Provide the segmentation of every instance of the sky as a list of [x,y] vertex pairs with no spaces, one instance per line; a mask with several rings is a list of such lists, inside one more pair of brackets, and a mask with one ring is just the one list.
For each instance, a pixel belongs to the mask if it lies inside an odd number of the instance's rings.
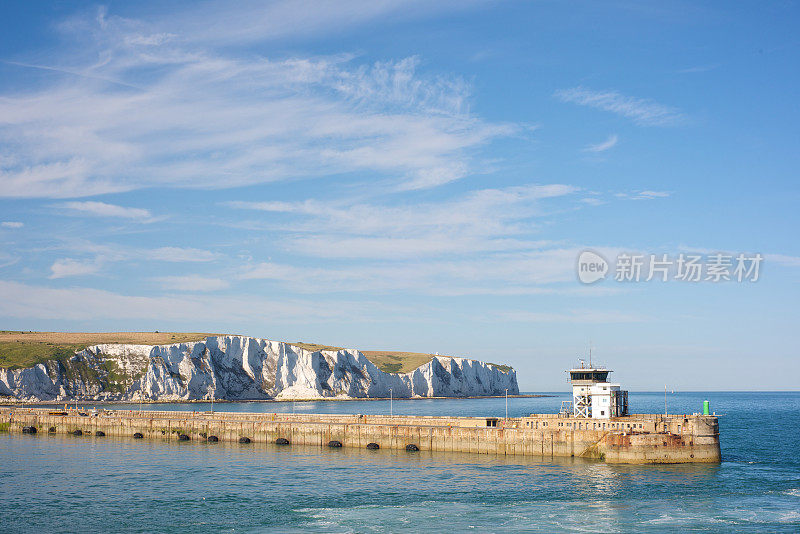
[[[796,2],[570,2],[388,1],[246,2],[4,2],[0,8],[0,329],[64,331],[184,331],[233,333],[362,349],[434,352],[514,365],[522,391],[566,391],[566,370],[588,355],[614,370],[612,378],[631,390],[798,390],[800,227],[798,66],[800,9]],[[578,280],[579,255],[588,249],[607,262],[606,277],[588,285]],[[704,267],[699,282],[679,278],[681,254]],[[641,279],[622,275],[620,256],[644,258]],[[668,268],[647,282],[652,255]],[[735,269],[740,254],[749,270],[739,282]],[[712,262],[723,265],[729,281],[709,271]]]

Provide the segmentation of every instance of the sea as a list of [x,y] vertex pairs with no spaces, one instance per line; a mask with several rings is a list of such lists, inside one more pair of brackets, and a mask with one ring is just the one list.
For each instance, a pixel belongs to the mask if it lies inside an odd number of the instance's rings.
[[[187,442],[0,432],[0,532],[334,532],[800,532],[800,392],[667,392],[666,408],[669,413],[695,413],[706,399],[719,417],[723,462],[712,465],[614,465],[579,459],[545,459],[464,454],[221,443]],[[557,411],[568,393],[553,393],[543,398],[469,399],[351,401],[214,403],[214,411],[393,414],[491,416],[513,416]],[[664,413],[666,399],[663,392],[629,394],[633,413]],[[120,409],[209,410],[210,404],[115,405]]]

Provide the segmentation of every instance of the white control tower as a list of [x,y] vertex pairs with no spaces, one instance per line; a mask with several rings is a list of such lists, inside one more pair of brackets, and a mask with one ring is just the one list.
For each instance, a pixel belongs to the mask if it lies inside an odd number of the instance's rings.
[[612,371],[600,366],[586,366],[582,359],[579,366],[569,370],[573,393],[573,416],[598,419],[608,419],[612,417],[620,417],[628,414],[628,391],[620,389],[620,384],[612,384],[607,381],[608,374]]

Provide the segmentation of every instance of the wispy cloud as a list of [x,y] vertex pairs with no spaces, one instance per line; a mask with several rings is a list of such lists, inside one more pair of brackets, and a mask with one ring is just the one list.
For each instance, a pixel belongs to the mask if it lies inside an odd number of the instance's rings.
[[443,185],[461,179],[469,174],[467,166],[460,162],[454,164],[445,166],[440,166],[420,171],[398,186],[398,190],[403,191],[426,189]]
[[645,190],[640,192],[633,198],[640,199],[644,199],[665,198],[671,196],[671,192],[665,191],[657,191]]
[[156,261],[170,263],[202,263],[214,261],[219,258],[219,254],[207,250],[192,248],[178,247],[139,248],[114,245],[101,245],[85,241],[70,241],[57,248],[67,252],[71,257],[61,258],[54,261],[50,268],[51,273],[49,278],[54,279],[98,274],[111,265],[123,261],[128,263],[145,261],[150,262]]
[[497,314],[498,318],[507,321],[530,323],[566,323],[589,324],[624,323],[638,323],[648,321],[651,319],[642,315],[605,309],[599,310],[573,310],[563,313],[535,312],[527,310],[509,311]]
[[676,124],[684,120],[683,114],[678,110],[647,99],[625,96],[614,90],[597,91],[579,87],[555,91],[554,96],[562,101],[595,108],[614,113],[633,120],[636,124],[651,126],[664,126]]
[[208,292],[221,290],[230,287],[230,283],[224,279],[206,277],[195,275],[187,275],[185,276],[176,276],[158,277],[153,280],[157,282],[166,290],[171,290],[191,292]]
[[90,260],[79,260],[68,258],[63,258],[55,261],[50,267],[51,273],[49,279],[56,279],[68,277],[83,276],[96,274],[102,268],[102,261],[96,259]]
[[477,190],[445,200],[408,205],[376,203],[304,201],[292,202],[270,201],[241,201],[225,203],[229,207],[263,212],[268,221],[279,220],[282,237],[279,244],[292,254],[310,258],[299,264],[276,261],[252,261],[238,273],[238,280],[268,280],[297,292],[324,293],[329,292],[402,291],[445,296],[486,294],[564,294],[574,290],[574,262],[580,249],[543,239],[539,234],[551,214],[567,209],[578,209],[582,203],[577,196],[581,189],[565,184],[530,184],[523,186]]
[[589,145],[583,149],[584,151],[591,152],[603,152],[612,148],[618,143],[618,136],[614,133],[601,143]]
[[[312,293],[347,292],[393,292],[400,291],[439,296],[573,294],[597,296],[605,289],[575,287],[574,265],[581,248],[543,239],[538,234],[552,214],[568,209],[577,209],[583,203],[578,188],[561,184],[549,184],[474,191],[446,201],[409,205],[326,203],[314,200],[295,202],[255,202],[247,201],[228,203],[229,207],[260,211],[287,224],[281,244],[288,251],[308,258],[301,263],[249,260],[236,277],[241,281],[266,280],[293,291]],[[603,249],[611,257],[614,251]]]
[[800,257],[781,254],[764,254],[765,261],[791,267],[800,267]]
[[55,288],[0,280],[0,292],[4,297],[0,302],[0,316],[8,318],[33,319],[61,319],[104,321],[140,319],[157,324],[166,321],[180,321],[189,328],[201,321],[210,324],[226,325],[236,331],[237,325],[245,324],[272,323],[276,320],[276,310],[280,310],[280,320],[339,320],[343,315],[370,322],[370,315],[377,308],[385,309],[388,317],[392,315],[387,306],[374,302],[351,302],[343,300],[321,307],[317,299],[304,300],[296,299],[269,300],[259,299],[259,306],[254,306],[252,297],[229,297],[210,295],[189,295],[135,296],[85,287]]
[[2,221],[4,222],[0,222],[0,227],[5,228],[14,229],[18,229],[24,227],[24,223],[16,221]]
[[376,259],[441,256],[455,254],[474,254],[479,252],[517,250],[536,247],[541,244],[519,236],[537,231],[536,220],[548,213],[544,200],[573,195],[579,188],[563,184],[531,184],[500,189],[486,189],[474,191],[449,200],[408,205],[394,205],[310,200],[292,203],[269,201],[265,202],[243,201],[226,203],[230,207],[293,215],[295,219],[280,218],[284,224],[291,224],[283,242],[288,249],[312,256],[338,258],[371,258]]
[[[165,22],[132,21],[103,15],[64,26],[64,31],[94,39],[88,50],[52,61],[53,82],[31,90],[1,95],[0,162],[0,196],[66,198],[132,190],[145,187],[224,188],[282,180],[359,173],[394,182],[400,190],[425,189],[461,179],[480,166],[480,148],[493,140],[516,132],[517,126],[491,123],[469,114],[470,85],[458,76],[420,73],[419,58],[364,63],[352,56],[270,58],[213,49],[192,40],[188,11],[168,19],[177,29],[160,28]],[[84,211],[136,218],[131,211],[111,214],[109,206],[83,205]],[[274,12],[285,20],[300,11],[287,6]],[[230,37],[239,34],[238,27],[229,27]],[[272,20],[270,26],[294,27]],[[228,17],[222,11],[218,29]],[[76,66],[80,57],[88,57],[84,64]],[[360,10],[387,12],[362,6]],[[322,11],[341,11],[330,6]]]
[[677,70],[676,72],[682,74],[686,74],[707,72],[715,69],[721,66],[721,63],[714,63],[716,64],[703,65],[695,66]]
[[440,296],[484,295],[570,295],[592,297],[604,296],[625,290],[621,288],[579,286],[575,282],[575,262],[581,247],[560,248],[546,243],[537,249],[484,254],[479,257],[454,257],[449,259],[421,260],[406,257],[405,261],[375,262],[344,266],[315,262],[315,266],[299,266],[286,263],[266,262],[253,264],[243,269],[237,277],[240,281],[267,280],[300,293],[380,293],[399,292]]
[[[344,267],[325,265],[309,267],[269,262],[256,264],[243,271],[239,277],[243,280],[270,280],[279,282],[294,291],[305,293],[374,292],[410,291],[419,294],[454,296],[476,294],[529,294],[558,293],[564,289],[559,287],[546,288],[542,286],[574,281],[574,263],[579,250],[548,248],[525,252],[499,253],[477,258],[464,257],[431,261],[421,261],[408,258],[404,261],[384,262]],[[514,280],[513,288],[506,287],[508,280]]]
[[325,35],[332,35],[385,18],[411,20],[441,12],[450,12],[482,4],[475,0],[443,0],[436,2],[417,0],[387,0],[379,2],[355,0],[319,1],[313,3],[313,9],[291,0],[280,0],[268,2],[244,0],[237,2],[238,9],[231,9],[229,2],[213,1],[196,4],[174,15],[178,22],[155,20],[151,29],[147,31],[134,21],[118,17],[106,16],[105,11],[100,12],[102,24],[126,28],[132,32],[140,31],[144,39],[156,38],[164,32],[176,32],[180,35],[170,37],[192,42],[210,42],[228,46],[290,38],[318,37]]
[[615,196],[619,198],[633,200],[651,200],[661,198],[666,198],[671,196],[672,192],[666,191],[640,190],[642,191],[626,192],[615,193]]
[[153,220],[151,212],[147,209],[127,207],[96,201],[75,201],[58,204],[57,206],[77,212],[100,217],[110,217],[140,220],[138,221],[148,222]]
[[220,258],[219,254],[207,250],[187,247],[158,247],[160,248],[137,250],[133,249],[128,251],[124,251],[123,254],[128,255],[141,255],[146,258],[151,260],[169,262],[209,262]]
[[113,244],[103,244],[81,239],[68,239],[53,247],[54,250],[65,251],[73,255],[95,256],[109,262],[137,260],[159,261],[180,263],[209,262],[220,258],[219,254],[208,250],[189,247],[163,247],[147,248]]

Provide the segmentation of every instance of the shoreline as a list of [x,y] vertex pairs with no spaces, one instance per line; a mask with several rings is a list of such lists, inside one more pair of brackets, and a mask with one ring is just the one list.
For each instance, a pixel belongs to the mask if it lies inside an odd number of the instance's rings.
[[[8,399],[2,398],[0,402],[0,406],[45,406],[65,404],[72,405],[98,405],[139,404],[147,405],[170,404],[180,404],[211,403],[211,399],[161,400],[148,400],[144,399],[140,401],[136,399],[124,400],[101,400],[81,399],[37,401],[24,401],[17,399]],[[391,399],[387,397],[370,397],[368,398],[304,398],[282,399],[245,399],[241,400],[219,399],[214,399],[213,403],[275,403],[298,402],[343,402],[366,401],[385,401]],[[392,397],[392,401],[444,400],[495,399],[505,399],[506,395],[492,395],[490,396],[466,396],[418,397]],[[550,394],[521,394],[519,395],[508,395],[507,399],[532,398],[544,398],[557,396]]]

